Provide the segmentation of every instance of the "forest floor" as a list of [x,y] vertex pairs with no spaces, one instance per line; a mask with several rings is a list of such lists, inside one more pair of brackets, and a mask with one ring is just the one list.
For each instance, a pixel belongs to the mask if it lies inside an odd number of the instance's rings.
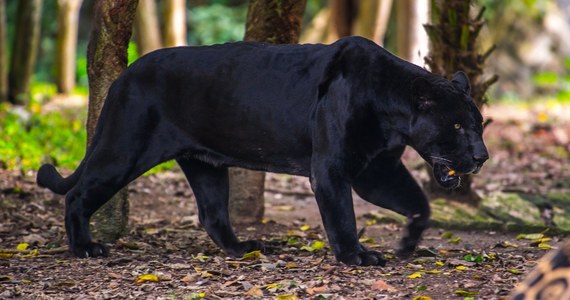
[[[75,259],[67,252],[63,220],[63,198],[35,186],[34,173],[0,170],[0,298],[47,299],[255,299],[505,299],[512,289],[550,248],[559,245],[570,228],[570,170],[569,166],[570,107],[519,109],[509,106],[496,106],[485,115],[495,119],[484,134],[492,156],[480,175],[474,178],[474,186],[486,203],[476,209],[439,199],[433,202],[435,226],[426,232],[419,251],[409,259],[399,259],[392,253],[401,235],[402,221],[354,196],[359,229],[366,228],[361,240],[367,247],[383,252],[390,259],[385,267],[349,267],[336,262],[328,246],[308,181],[304,178],[269,173],[266,182],[266,211],[264,224],[235,228],[240,237],[262,239],[268,247],[268,254],[253,253],[247,258],[227,258],[212,242],[198,223],[192,192],[178,170],[139,178],[129,186],[131,209],[129,234],[110,246],[110,257],[97,259]],[[421,184],[429,178],[417,155],[410,151],[405,154],[406,163]],[[544,233],[552,240],[535,241],[547,226],[554,228]],[[531,206],[521,211],[519,206]],[[519,235],[524,232],[535,235]]]

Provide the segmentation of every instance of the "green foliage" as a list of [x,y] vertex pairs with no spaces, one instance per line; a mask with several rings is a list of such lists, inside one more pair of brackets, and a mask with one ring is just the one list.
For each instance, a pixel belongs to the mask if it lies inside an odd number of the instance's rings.
[[3,168],[24,170],[37,169],[44,162],[50,161],[66,168],[75,168],[85,151],[86,134],[83,128],[84,119],[68,112],[52,112],[45,114],[39,114],[38,104],[31,104],[30,109],[16,108],[6,105],[0,106],[0,163]]
[[[74,170],[85,155],[86,135],[85,125],[87,113],[86,108],[76,109],[61,109],[49,112],[42,112],[42,104],[56,93],[56,87],[52,84],[34,83],[31,88],[32,99],[27,107],[13,106],[7,103],[0,103],[0,168],[19,170],[36,170],[44,163],[53,163],[56,167]],[[147,174],[155,173],[171,169],[175,166],[175,162],[171,161],[158,166],[151,170]],[[86,95],[86,89],[76,89],[81,95]]]
[[536,74],[532,77],[532,82],[537,86],[542,89],[544,94],[547,96],[551,96],[559,102],[566,102],[570,101],[570,58],[566,58],[564,61],[564,65],[566,69],[563,74],[559,74],[554,72],[548,71],[540,72]]
[[130,41],[128,46],[127,53],[128,57],[128,61],[127,65],[129,65],[135,61],[139,58],[139,53],[137,45],[134,41]]
[[245,32],[245,24],[247,9],[246,5],[232,7],[228,7],[220,4],[214,4],[206,6],[199,6],[191,8],[189,22],[190,29],[188,38],[191,44],[207,45],[242,40]]

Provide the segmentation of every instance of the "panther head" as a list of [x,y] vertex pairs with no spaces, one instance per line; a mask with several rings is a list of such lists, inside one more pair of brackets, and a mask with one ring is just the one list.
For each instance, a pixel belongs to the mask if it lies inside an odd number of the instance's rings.
[[457,188],[460,183],[460,175],[477,173],[488,158],[488,153],[482,137],[483,129],[483,117],[470,96],[470,85],[467,76],[462,72],[457,72],[450,81],[440,78],[429,78],[419,77],[414,80],[412,86],[414,101],[414,110],[413,117],[410,121],[410,144],[433,168],[433,174],[439,185],[445,188]]

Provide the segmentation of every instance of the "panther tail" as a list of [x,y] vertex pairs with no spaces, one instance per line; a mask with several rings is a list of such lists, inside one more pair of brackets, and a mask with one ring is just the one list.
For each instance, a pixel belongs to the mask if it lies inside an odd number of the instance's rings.
[[44,164],[38,171],[36,182],[40,187],[44,187],[49,189],[53,192],[57,194],[64,195],[75,186],[81,176],[83,169],[83,164],[82,162],[73,174],[65,178],[63,178],[53,165],[49,164]]

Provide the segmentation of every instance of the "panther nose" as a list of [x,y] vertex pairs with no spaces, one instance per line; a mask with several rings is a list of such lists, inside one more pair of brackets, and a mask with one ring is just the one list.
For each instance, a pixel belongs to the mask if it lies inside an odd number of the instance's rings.
[[486,153],[476,154],[473,156],[473,160],[477,163],[481,165],[487,160],[489,159],[489,157],[488,153],[484,152]]

